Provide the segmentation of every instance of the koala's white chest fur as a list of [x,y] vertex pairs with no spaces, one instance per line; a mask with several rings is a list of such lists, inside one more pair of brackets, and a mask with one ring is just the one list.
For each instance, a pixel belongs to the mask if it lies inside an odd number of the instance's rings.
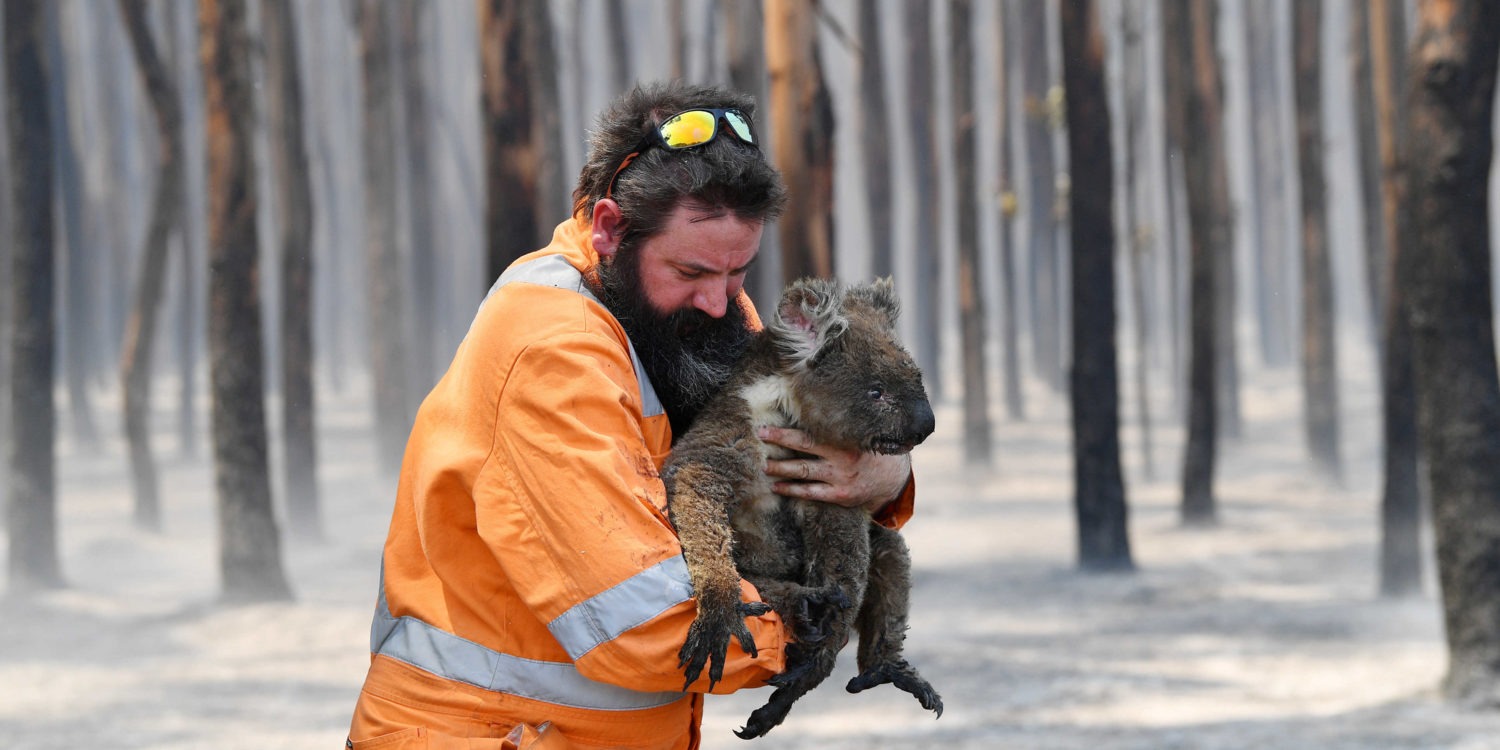
[[[754,426],[795,427],[800,415],[800,409],[794,397],[791,380],[783,375],[767,375],[743,387],[738,394],[749,410],[751,422]],[[770,480],[763,477],[750,498],[741,505],[736,525],[742,533],[759,537],[766,532],[766,526],[788,500],[772,492]],[[762,460],[781,460],[794,457],[794,452],[778,445],[757,441]]]

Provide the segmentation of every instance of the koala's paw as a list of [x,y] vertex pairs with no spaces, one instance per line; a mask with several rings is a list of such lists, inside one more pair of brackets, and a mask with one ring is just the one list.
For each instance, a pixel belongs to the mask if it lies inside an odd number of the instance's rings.
[[730,636],[736,638],[744,651],[753,657],[759,654],[754,639],[744,621],[744,617],[761,615],[771,610],[768,604],[757,602],[740,602],[730,608],[701,608],[698,616],[691,626],[684,644],[679,651],[679,666],[685,673],[684,691],[699,678],[705,665],[709,668],[709,691],[721,679]]
[[734,732],[739,737],[746,740],[755,739],[763,736],[783,721],[789,712],[792,704],[801,693],[783,688],[777,688],[767,703],[754,711],[748,719],[745,726]]
[[941,697],[927,681],[912,667],[904,659],[872,666],[849,681],[846,688],[849,693],[857,693],[881,684],[890,683],[900,689],[913,695],[923,708],[934,711],[939,718],[943,711],[943,703]]
[[841,612],[852,606],[852,602],[842,590],[833,586],[812,590],[797,601],[792,619],[793,633],[800,643],[814,644],[820,643],[833,634],[835,622]]

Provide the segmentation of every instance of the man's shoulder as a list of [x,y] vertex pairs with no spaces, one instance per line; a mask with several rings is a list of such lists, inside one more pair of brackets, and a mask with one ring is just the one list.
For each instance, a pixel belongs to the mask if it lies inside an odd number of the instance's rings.
[[487,348],[500,347],[516,352],[536,346],[563,345],[577,336],[600,337],[615,342],[622,351],[628,350],[628,343],[614,318],[593,296],[584,283],[582,275],[560,256],[544,256],[526,264],[514,266],[503,275],[480,306],[469,334],[470,340]]

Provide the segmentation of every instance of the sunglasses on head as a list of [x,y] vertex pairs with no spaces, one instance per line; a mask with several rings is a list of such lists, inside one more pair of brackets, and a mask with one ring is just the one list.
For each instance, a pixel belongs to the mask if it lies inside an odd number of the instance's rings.
[[[673,151],[691,148],[712,142],[722,132],[727,131],[742,142],[758,148],[752,133],[749,119],[740,110],[732,108],[695,108],[676,113],[652,130],[637,148],[624,158],[613,174],[607,186],[605,198],[612,198],[612,189],[620,173],[648,148],[654,145]],[[720,129],[720,122],[728,124],[727,129]]]

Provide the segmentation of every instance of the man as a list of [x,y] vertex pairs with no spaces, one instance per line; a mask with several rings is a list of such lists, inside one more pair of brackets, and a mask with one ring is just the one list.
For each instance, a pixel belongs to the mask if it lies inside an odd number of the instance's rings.
[[[383,561],[380,595],[372,629],[372,663],[351,723],[350,748],[560,746],[690,748],[698,746],[706,673],[685,692],[677,655],[696,612],[681,551],[666,514],[664,488],[657,475],[672,439],[722,383],[759,320],[741,286],[757,252],[764,225],[780,213],[786,191],[750,129],[753,101],[719,89],[675,84],[634,89],[601,115],[574,197],[574,216],[557,227],[550,246],[519,259],[495,282],[445,375],[422,404],[408,444]],[[912,510],[909,458],[829,451],[795,430],[774,430],[762,436],[810,456],[766,466],[786,495],[868,507],[883,524],[902,524]],[[718,693],[759,685],[784,668],[788,630],[774,613],[747,619],[759,650],[751,657],[732,643]],[[746,600],[759,601],[753,585],[741,582]]]

